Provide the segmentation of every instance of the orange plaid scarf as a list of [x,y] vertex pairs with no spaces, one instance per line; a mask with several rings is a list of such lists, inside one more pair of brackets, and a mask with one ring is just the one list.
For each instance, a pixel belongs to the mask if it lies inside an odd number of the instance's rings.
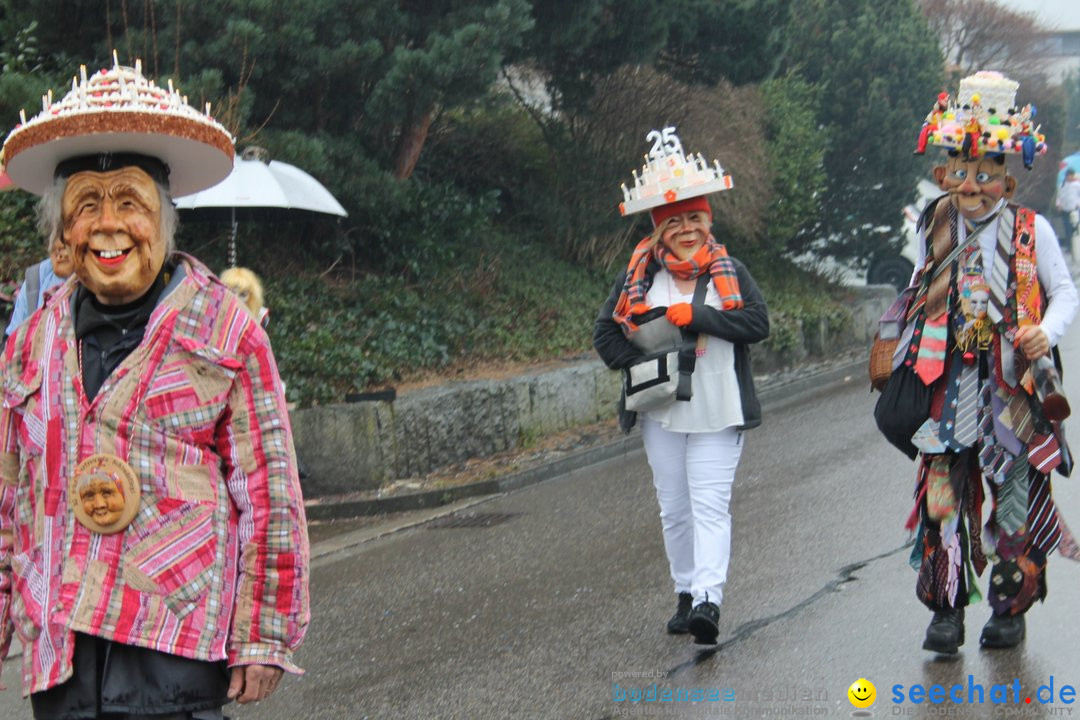
[[723,245],[719,243],[710,235],[705,243],[689,259],[681,260],[662,243],[650,237],[645,238],[635,247],[628,265],[625,283],[612,317],[629,333],[638,329],[632,318],[631,308],[646,302],[646,268],[654,260],[676,277],[682,279],[693,279],[705,272],[709,272],[718,293],[724,310],[740,309],[744,307],[734,264]]

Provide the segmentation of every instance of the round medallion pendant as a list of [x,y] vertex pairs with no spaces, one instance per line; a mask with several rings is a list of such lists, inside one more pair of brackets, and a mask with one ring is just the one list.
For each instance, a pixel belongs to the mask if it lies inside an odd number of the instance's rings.
[[76,519],[85,527],[94,532],[107,535],[121,532],[130,524],[138,510],[140,495],[139,479],[131,466],[116,456],[107,454],[95,454],[79,463],[69,483],[68,498]]

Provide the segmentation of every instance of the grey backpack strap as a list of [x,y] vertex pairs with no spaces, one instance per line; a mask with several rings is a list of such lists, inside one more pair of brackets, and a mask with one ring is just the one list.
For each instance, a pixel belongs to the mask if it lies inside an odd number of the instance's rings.
[[[683,330],[683,346],[679,353],[679,375],[676,396],[676,400],[689,401],[692,395],[692,374],[696,365],[696,349],[698,333]],[[706,269],[698,278],[691,304],[696,305],[703,304],[711,277]]]
[[25,272],[26,298],[27,316],[33,313],[40,304],[40,263],[28,267]]

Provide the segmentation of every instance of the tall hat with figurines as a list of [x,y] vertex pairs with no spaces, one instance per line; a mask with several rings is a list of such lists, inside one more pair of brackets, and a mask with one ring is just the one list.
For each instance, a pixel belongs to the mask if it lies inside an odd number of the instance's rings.
[[1037,109],[1034,104],[1017,105],[1015,98],[1020,84],[994,71],[980,71],[961,80],[956,96],[940,93],[924,123],[915,152],[922,155],[927,144],[935,145],[972,159],[986,155],[1021,154],[1025,168],[1031,169],[1035,156],[1047,153],[1047,145],[1038,125],[1033,124]]
[[88,77],[85,66],[80,67],[80,76],[72,80],[71,90],[60,100],[54,103],[51,90],[42,99],[42,111],[28,120],[22,110],[19,123],[9,134],[3,146],[3,163],[14,184],[37,195],[46,192],[57,175],[82,169],[107,170],[124,165],[144,166],[154,178],[166,181],[174,197],[209,188],[226,177],[233,169],[234,140],[227,130],[211,116],[208,102],[203,113],[190,106],[170,80],[166,89],[143,77],[139,59],[133,68],[120,65],[114,52],[112,69],[102,69]]
[[711,214],[705,195],[733,188],[732,177],[725,172],[716,159],[711,166],[701,153],[686,155],[674,127],[666,127],[662,131],[652,130],[645,137],[653,143],[640,172],[633,170],[632,186],[622,183],[623,200],[619,205],[620,214],[625,216],[650,210],[655,226],[668,216],[690,210],[702,210]]

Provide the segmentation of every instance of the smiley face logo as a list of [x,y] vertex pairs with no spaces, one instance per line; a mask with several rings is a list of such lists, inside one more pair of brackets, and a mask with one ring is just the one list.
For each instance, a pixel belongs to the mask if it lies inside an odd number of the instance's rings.
[[864,678],[860,678],[851,685],[848,690],[848,696],[849,700],[854,707],[862,709],[866,708],[872,705],[876,698],[876,688],[872,683]]

